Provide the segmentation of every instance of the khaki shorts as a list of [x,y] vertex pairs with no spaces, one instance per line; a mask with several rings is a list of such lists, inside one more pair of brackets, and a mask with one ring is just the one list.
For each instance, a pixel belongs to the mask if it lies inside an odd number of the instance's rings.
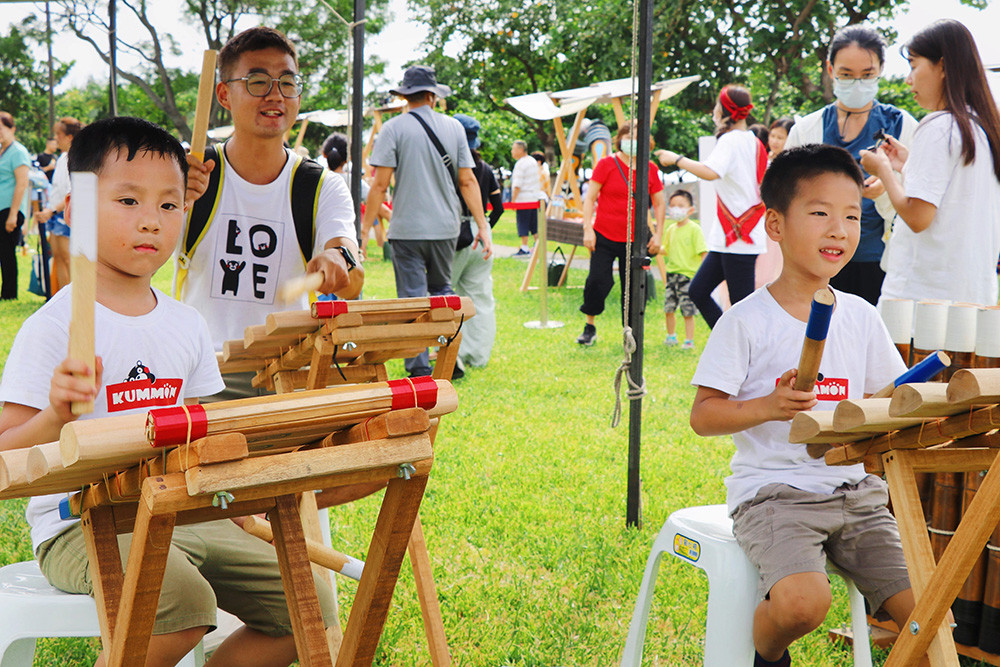
[[825,573],[827,558],[852,581],[867,599],[872,610],[880,610],[885,600],[910,587],[896,522],[887,509],[887,487],[881,479],[869,475],[856,485],[843,485],[829,495],[806,492],[784,484],[769,484],[760,489],[752,500],[741,504],[733,514],[734,534],[738,543],[760,573],[759,593],[764,598],[777,582],[790,575],[807,572]]
[[[272,546],[246,533],[229,519],[182,526],[174,529],[155,620],[153,634],[165,634],[201,626],[215,628],[217,606],[235,615],[249,627],[266,635],[276,637],[290,635],[292,630],[275,551]],[[84,535],[79,523],[39,546],[38,558],[41,571],[52,585],[66,592],[93,595]],[[334,599],[330,586],[314,576],[324,621],[329,628],[334,622]],[[124,567],[132,537],[130,533],[118,537]]]

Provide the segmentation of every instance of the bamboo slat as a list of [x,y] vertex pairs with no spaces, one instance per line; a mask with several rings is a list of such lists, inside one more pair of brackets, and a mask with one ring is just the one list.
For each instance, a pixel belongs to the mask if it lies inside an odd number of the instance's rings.
[[0,451],[0,491],[4,491],[12,487],[16,488],[24,485],[28,483],[27,468],[27,461],[29,453],[28,447],[21,449],[16,449]]
[[889,408],[889,416],[894,417],[925,418],[945,417],[968,411],[968,406],[951,402],[947,398],[948,385],[940,382],[907,384],[897,387],[892,396]]
[[891,417],[888,410],[891,399],[887,398],[841,400],[834,411],[833,425],[835,430],[842,432],[858,431],[871,432],[888,432],[913,426],[922,423],[922,419],[914,418],[899,418]]
[[845,433],[837,431],[833,424],[834,414],[833,410],[816,410],[797,413],[792,420],[789,438],[789,443],[814,444],[821,444],[851,442],[871,437],[872,433],[859,432]]
[[963,369],[956,372],[949,381],[947,395],[949,401],[957,403],[970,403],[985,405],[1000,403],[1000,368],[981,368],[979,369]]

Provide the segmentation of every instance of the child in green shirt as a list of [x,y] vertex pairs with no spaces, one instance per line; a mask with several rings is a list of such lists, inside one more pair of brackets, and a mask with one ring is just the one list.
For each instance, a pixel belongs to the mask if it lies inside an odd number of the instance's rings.
[[692,195],[684,189],[678,189],[670,195],[668,214],[675,222],[665,230],[661,252],[666,255],[666,276],[664,308],[667,334],[665,342],[667,346],[677,345],[675,311],[679,308],[684,319],[685,337],[680,349],[693,349],[696,308],[688,293],[689,285],[707,252],[707,245],[699,224],[689,218],[695,209]]

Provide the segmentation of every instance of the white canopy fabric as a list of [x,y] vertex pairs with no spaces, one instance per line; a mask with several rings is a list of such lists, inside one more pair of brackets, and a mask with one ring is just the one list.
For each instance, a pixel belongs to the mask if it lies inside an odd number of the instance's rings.
[[297,117],[298,121],[307,120],[312,123],[318,123],[330,127],[345,127],[349,125],[349,114],[348,110],[334,109],[329,109],[300,113]]
[[[631,95],[633,83],[631,78],[613,80],[595,83],[590,86],[554,92],[542,92],[506,98],[506,102],[520,112],[537,120],[548,120],[572,114],[594,103],[609,103],[614,99]],[[651,87],[651,92],[659,90],[661,102],[680,92],[690,84],[701,79],[699,75],[694,75],[656,82]]]

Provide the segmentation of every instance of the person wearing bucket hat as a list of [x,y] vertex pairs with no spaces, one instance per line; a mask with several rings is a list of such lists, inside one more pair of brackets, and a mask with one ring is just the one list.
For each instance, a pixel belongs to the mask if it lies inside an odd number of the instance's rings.
[[[452,282],[456,294],[471,297],[475,306],[477,316],[464,323],[462,340],[459,351],[459,360],[466,365],[480,367],[485,366],[489,360],[496,335],[496,321],[492,273],[493,257],[485,258],[471,247],[473,219],[467,208],[463,206],[462,227],[453,263]],[[503,214],[503,205],[500,188],[492,168],[482,160],[477,150],[482,143],[479,137],[480,123],[473,117],[463,114],[457,114],[453,117],[462,124],[475,165],[472,170],[478,182],[483,208],[489,202],[492,206],[488,223],[492,228]]]
[[[436,100],[453,93],[449,87],[438,83],[433,68],[417,65],[407,69],[400,85],[391,91],[406,99],[409,111],[384,123],[368,161],[375,169],[362,226],[363,235],[370,229],[377,211],[384,201],[390,182],[395,179],[392,223],[388,231],[398,298],[452,294],[452,267],[460,228],[463,200],[476,224],[471,247],[488,259],[492,253],[492,234],[484,215],[479,185],[473,170],[475,164],[468,145],[465,128],[459,121],[433,110]],[[428,375],[431,371],[427,350],[405,361],[405,367],[411,376]]]

